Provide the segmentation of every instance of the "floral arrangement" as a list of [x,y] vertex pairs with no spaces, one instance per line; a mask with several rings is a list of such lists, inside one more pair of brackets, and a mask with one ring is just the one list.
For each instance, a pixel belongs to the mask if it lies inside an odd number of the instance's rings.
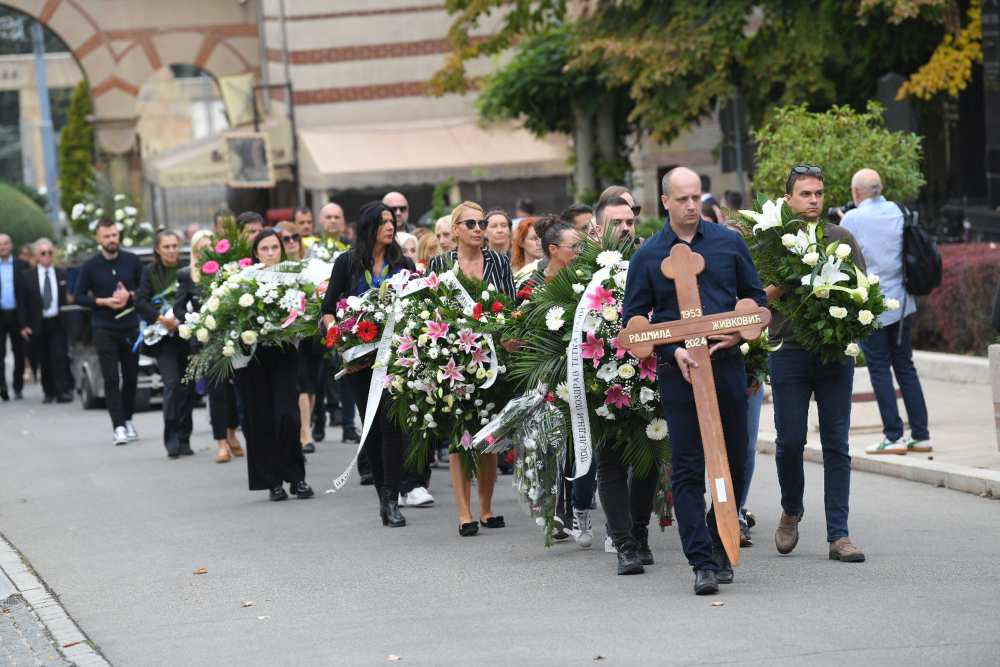
[[390,290],[390,281],[383,281],[379,287],[370,289],[359,297],[351,296],[340,300],[336,305],[336,323],[327,328],[323,341],[326,349],[336,351],[341,357],[346,365],[362,365],[374,357],[383,329],[395,303],[396,291]]
[[184,323],[178,327],[178,335],[184,339],[195,338],[203,347],[190,360],[185,379],[190,380],[204,377],[213,380],[231,375],[235,367],[248,363],[258,345],[284,346],[296,344],[301,338],[315,334],[317,326],[315,312],[308,304],[321,298],[321,291],[307,272],[305,262],[283,262],[271,268],[260,264],[249,267],[214,287],[199,312],[186,314]]
[[114,194],[109,197],[102,193],[95,191],[88,194],[83,201],[74,204],[70,212],[69,225],[73,232],[66,245],[66,255],[72,257],[97,251],[97,245],[94,235],[99,221],[103,219],[113,219],[120,233],[120,245],[125,248],[148,245],[152,242],[154,229],[151,223],[138,220],[139,211],[127,195],[119,193]]
[[[522,346],[511,364],[511,378],[523,391],[540,383],[555,388],[556,404],[563,412],[568,426],[570,397],[567,382],[567,350],[573,335],[573,318],[579,303],[586,309],[580,343],[593,448],[612,443],[623,448],[623,459],[641,474],[646,474],[657,461],[669,458],[669,442],[666,422],[660,415],[655,355],[641,360],[617,345],[616,339],[622,326],[622,307],[628,269],[628,259],[634,251],[634,244],[607,236],[599,241],[585,240],[580,256],[550,282],[531,287],[519,307],[517,322],[510,335],[522,341]],[[603,270],[605,278],[594,281],[594,275]]]
[[807,350],[819,353],[826,363],[860,355],[860,349],[856,342],[879,327],[878,315],[899,307],[897,301],[883,297],[877,276],[865,274],[851,259],[851,248],[847,243],[826,241],[824,222],[806,222],[798,218],[785,206],[783,198],[772,201],[761,201],[761,211],[741,210],[742,228],[763,283],[783,287],[786,295],[772,304],[772,308],[782,315],[794,329],[798,342]]
[[563,478],[563,466],[567,437],[563,417],[560,410],[547,401],[543,401],[519,422],[515,435],[517,456],[514,465],[513,485],[519,502],[544,530],[545,547],[551,547],[553,540],[559,485]]
[[[410,465],[424,460],[432,443],[444,441],[452,443],[452,450],[464,454],[463,467],[467,474],[474,475],[477,456],[473,456],[472,434],[488,422],[505,403],[502,399],[503,387],[494,383],[505,370],[490,345],[490,337],[506,324],[509,300],[493,286],[458,274],[455,282],[448,280],[449,273],[440,278],[434,273],[420,279],[422,288],[414,292],[409,285],[405,291],[411,293],[396,302],[396,323],[386,381],[390,395],[395,399],[392,414],[411,439]],[[471,297],[471,306],[461,298],[461,290]]]
[[226,281],[230,277],[237,274],[247,267],[252,265],[252,246],[250,240],[246,238],[234,220],[230,217],[223,224],[221,237],[216,240],[211,247],[203,251],[199,259],[198,268],[200,273],[209,278],[206,289],[210,290]]
[[759,337],[751,341],[743,342],[740,347],[743,357],[749,385],[762,385],[769,382],[769,371],[768,358],[770,353],[779,350],[781,345],[771,345],[769,337],[769,330],[765,329]]

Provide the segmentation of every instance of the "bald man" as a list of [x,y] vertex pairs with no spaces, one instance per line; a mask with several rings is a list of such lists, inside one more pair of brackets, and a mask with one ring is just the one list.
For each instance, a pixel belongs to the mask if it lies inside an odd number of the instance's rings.
[[346,228],[346,218],[342,207],[338,203],[330,202],[322,207],[320,211],[320,220],[324,233],[324,240],[327,247],[339,252],[346,250],[351,246],[350,241],[345,238]]
[[[880,315],[882,327],[861,342],[883,425],[883,439],[865,449],[868,454],[901,454],[931,451],[927,409],[921,385],[912,358],[911,328],[917,300],[905,290],[903,266],[903,211],[898,205],[885,199],[880,174],[867,167],[854,174],[851,184],[852,197],[856,207],[844,216],[841,226],[852,234],[861,248],[867,262],[869,273],[879,276],[881,288],[886,297],[899,301],[903,308]],[[910,437],[905,437],[904,425],[899,413],[893,382],[893,373],[900,388],[911,429]]]
[[[662,274],[661,265],[676,244],[685,244],[705,258],[705,270],[697,277],[704,315],[732,311],[740,298],[751,298],[764,307],[768,303],[747,247],[741,235],[725,227],[702,220],[701,181],[697,173],[681,166],[668,172],[662,180],[662,202],[669,214],[669,224],[640,247],[630,262],[623,309],[622,321],[653,311],[652,323],[682,319],[674,283]],[[697,365],[684,345],[675,344],[656,347],[658,359],[657,373],[663,413],[668,425],[672,448],[672,484],[678,528],[683,550],[695,573],[694,592],[698,595],[716,594],[719,584],[733,582],[733,572],[718,535],[713,511],[705,512],[705,461],[690,373]],[[741,497],[747,445],[747,380],[738,334],[709,337],[709,348],[735,498]],[[617,533],[611,519],[616,510],[607,506],[605,488],[626,483],[625,467],[613,447],[604,447],[597,452],[601,497],[621,562],[630,535]]]
[[397,230],[411,232],[414,231],[408,222],[409,218],[409,207],[408,202],[405,196],[398,192],[393,191],[385,195],[382,200],[383,204],[392,209],[397,219]]

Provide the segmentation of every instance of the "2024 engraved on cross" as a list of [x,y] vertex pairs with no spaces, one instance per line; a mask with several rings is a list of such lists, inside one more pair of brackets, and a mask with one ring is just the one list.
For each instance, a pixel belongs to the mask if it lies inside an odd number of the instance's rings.
[[718,531],[729,560],[734,566],[739,563],[739,529],[737,500],[734,496],[709,350],[708,336],[738,333],[746,340],[757,339],[771,321],[771,312],[751,299],[741,299],[736,303],[734,311],[704,316],[696,277],[705,269],[704,258],[684,244],[676,244],[660,266],[664,276],[674,281],[682,320],[653,324],[644,316],[633,316],[618,337],[618,345],[629,350],[640,359],[653,353],[654,347],[683,341],[697,367],[690,373]]

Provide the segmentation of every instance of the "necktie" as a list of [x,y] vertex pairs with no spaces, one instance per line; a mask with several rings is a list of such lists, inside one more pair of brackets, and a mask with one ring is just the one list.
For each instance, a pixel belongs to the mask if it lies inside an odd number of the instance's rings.
[[53,293],[51,278],[51,271],[46,269],[43,291],[43,308],[47,311],[52,303]]

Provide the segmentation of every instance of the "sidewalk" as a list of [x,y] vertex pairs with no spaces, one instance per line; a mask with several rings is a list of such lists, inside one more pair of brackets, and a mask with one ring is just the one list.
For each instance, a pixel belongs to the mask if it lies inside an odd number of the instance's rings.
[[[865,368],[856,371],[850,442],[853,468],[967,492],[1000,498],[1000,459],[994,425],[994,410],[987,361],[918,351],[915,358],[928,407],[933,453],[870,456],[864,453],[865,447],[881,439],[881,422],[875,401],[858,402],[857,397],[873,391]],[[773,406],[766,401],[762,414],[758,451],[773,455],[775,439]],[[805,457],[808,461],[822,462],[822,457],[816,411],[814,406],[810,413],[810,427]],[[900,414],[905,418],[905,410],[899,398]]]

